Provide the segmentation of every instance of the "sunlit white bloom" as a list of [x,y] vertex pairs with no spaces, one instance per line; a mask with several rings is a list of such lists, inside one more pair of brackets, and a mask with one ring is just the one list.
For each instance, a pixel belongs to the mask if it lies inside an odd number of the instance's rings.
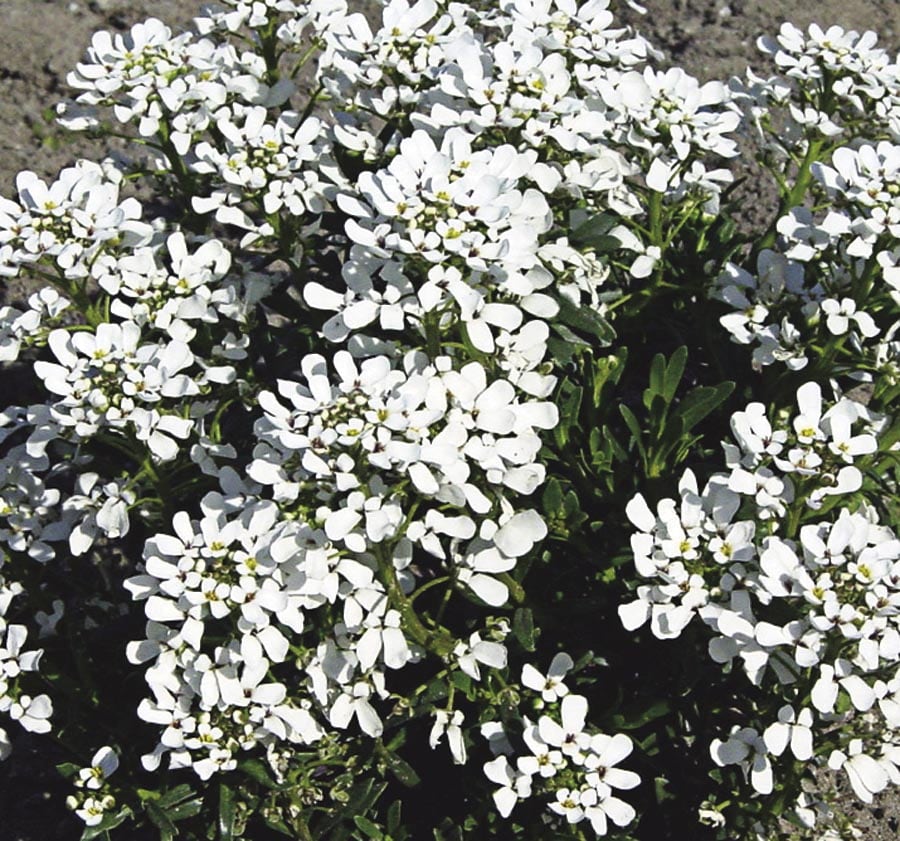
[[552,703],[563,698],[569,691],[563,680],[568,671],[573,668],[574,663],[571,657],[565,652],[560,652],[555,655],[545,677],[530,663],[524,664],[522,671],[522,681],[523,685],[541,694],[542,699],[548,703]]
[[451,712],[444,710],[435,710],[435,721],[430,734],[429,743],[432,748],[436,748],[442,737],[446,734],[449,747],[455,764],[466,764],[467,752],[461,728],[464,718],[463,713],[458,710]]
[[115,751],[107,746],[100,749],[94,754],[89,767],[80,769],[77,777],[76,784],[92,790],[100,790],[111,774],[115,772],[119,765],[119,760]]

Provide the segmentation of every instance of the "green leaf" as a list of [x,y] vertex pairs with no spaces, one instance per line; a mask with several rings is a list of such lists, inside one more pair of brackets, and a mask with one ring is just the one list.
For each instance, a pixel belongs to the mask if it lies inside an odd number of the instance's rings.
[[81,766],[75,763],[67,762],[56,764],[57,770],[63,777],[70,778],[75,776],[81,768]]
[[225,782],[219,784],[219,805],[218,824],[219,838],[223,841],[233,841],[236,816],[234,798],[232,790]]
[[167,813],[172,821],[177,822],[197,815],[203,810],[204,800],[202,796],[197,797],[182,802],[176,806],[168,808]]
[[625,404],[619,404],[619,411],[632,435],[632,439],[636,446],[645,465],[647,461],[647,456],[642,437],[642,431],[639,423],[633,412]]
[[239,763],[238,769],[244,773],[249,777],[267,788],[275,790],[279,788],[279,784],[274,780],[263,762],[257,759],[248,759]]
[[364,833],[369,838],[380,841],[385,837],[380,828],[373,822],[362,816],[354,816],[354,822],[358,829]]
[[387,813],[387,829],[389,834],[393,836],[398,833],[401,823],[402,801],[396,800],[390,806]]
[[519,608],[514,612],[513,623],[513,633],[516,638],[525,651],[531,652],[535,651],[535,630],[532,612],[530,608]]
[[154,800],[149,800],[144,803],[144,809],[151,822],[159,829],[160,835],[160,841],[172,841],[176,837],[177,829],[162,807],[160,807],[159,802]]
[[660,353],[655,355],[652,361],[650,369],[649,387],[644,393],[644,404],[649,409],[653,396],[658,395],[663,395],[665,386],[666,363],[665,356]]
[[433,704],[447,696],[448,690],[446,683],[442,678],[436,678],[430,682],[425,690],[421,695],[421,702],[426,705]]
[[687,394],[675,409],[674,416],[683,419],[684,431],[689,431],[697,424],[728,399],[735,387],[735,382],[727,381],[715,386],[704,386],[696,388]]
[[421,779],[413,767],[398,755],[394,753],[386,753],[385,758],[388,768],[398,781],[404,785],[411,788],[417,786],[421,781]]
[[563,498],[562,486],[558,479],[554,476],[549,479],[545,486],[542,496],[542,504],[544,513],[548,515],[556,514],[562,510]]
[[590,349],[590,344],[578,336],[562,324],[553,324],[552,328],[559,336],[551,336],[547,341],[548,355],[556,361],[557,365],[562,366],[573,364],[576,353],[579,349]]
[[619,220],[614,214],[601,213],[592,216],[569,232],[569,241],[576,247],[591,247],[595,252],[603,253],[615,250],[621,247],[621,243],[618,238],[609,236],[609,232],[613,229]]
[[196,794],[189,784],[181,784],[161,795],[156,801],[159,806],[164,807],[172,806],[178,802]]
[[563,448],[568,443],[570,430],[577,422],[583,396],[583,388],[572,383],[568,380],[564,380],[561,384],[556,402],[559,407],[559,422],[554,430],[554,437],[558,447]]
[[688,356],[688,348],[682,344],[673,354],[665,370],[663,388],[660,392],[668,404],[673,401],[679,385],[683,376]]
[[621,715],[621,720],[616,722],[621,729],[635,729],[643,726],[669,713],[671,709],[669,701],[665,699],[660,699],[636,714],[626,717]]
[[663,803],[664,801],[676,799],[677,795],[671,792],[668,788],[670,782],[667,778],[660,776],[654,777],[654,790],[656,799],[659,804]]
[[555,324],[568,326],[597,340],[600,346],[608,346],[616,337],[615,331],[608,321],[596,311],[586,306],[578,306],[567,298],[560,296],[555,299],[560,308]]
[[387,783],[380,783],[376,785],[374,780],[369,779],[360,782],[352,788],[345,808],[347,812],[354,814],[359,814],[368,811],[381,795],[387,786]]
[[462,828],[453,824],[449,818],[444,818],[439,826],[433,830],[433,833],[435,841],[463,841]]

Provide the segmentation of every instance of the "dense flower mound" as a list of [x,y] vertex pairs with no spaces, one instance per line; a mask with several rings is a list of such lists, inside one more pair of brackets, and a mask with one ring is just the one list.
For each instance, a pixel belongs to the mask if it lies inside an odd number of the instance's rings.
[[[199,11],[193,31],[177,34],[153,18],[121,34],[98,33],[68,80],[74,96],[57,107],[65,129],[131,137],[134,157],[75,162],[50,183],[22,171],[13,198],[0,198],[0,277],[36,281],[35,294],[0,308],[0,364],[24,385],[0,416],[0,714],[31,732],[57,738],[76,760],[60,764],[85,841],[152,824],[163,838],[303,838],[766,838],[792,821],[800,838],[850,837],[828,786],[839,771],[863,802],[900,780],[900,539],[897,534],[900,344],[900,68],[871,34],[785,26],[759,43],[781,75],[705,82],[658,64],[661,55],[604,0],[504,0],[500,3],[388,0],[368,18],[338,0],[233,0]],[[732,162],[754,142],[780,193],[768,229],[739,231]],[[0,758],[15,762],[13,730],[0,730]]]

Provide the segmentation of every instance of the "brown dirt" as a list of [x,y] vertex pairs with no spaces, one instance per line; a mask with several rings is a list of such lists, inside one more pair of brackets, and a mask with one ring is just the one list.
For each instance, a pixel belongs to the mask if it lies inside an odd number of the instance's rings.
[[[15,197],[14,178],[19,169],[30,169],[47,178],[78,157],[97,155],[97,145],[59,131],[52,121],[52,108],[65,92],[65,77],[82,55],[93,31],[100,29],[126,30],[132,23],[155,15],[177,29],[188,24],[201,3],[187,0],[0,0],[0,194]],[[900,41],[900,1],[892,0],[642,0],[650,12],[645,18],[626,11],[626,18],[665,52],[667,62],[680,64],[703,80],[742,74],[748,65],[769,71],[754,45],[759,34],[774,34],[784,19],[804,27],[812,22],[859,30],[875,29],[881,45],[895,51]],[[79,836],[79,822],[66,813],[59,800],[61,791],[53,771],[41,773],[35,755],[34,741],[17,730],[18,760],[0,764],[0,841],[35,841],[42,837],[68,841]],[[850,807],[867,841],[895,840],[900,822],[900,797],[887,795],[873,807]],[[25,290],[19,283],[4,289],[0,281],[0,302],[19,299]]]

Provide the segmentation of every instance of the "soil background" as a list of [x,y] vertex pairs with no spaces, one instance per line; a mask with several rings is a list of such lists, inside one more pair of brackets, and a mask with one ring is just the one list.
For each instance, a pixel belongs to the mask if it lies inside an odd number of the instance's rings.
[[[15,199],[15,173],[27,168],[48,179],[79,157],[99,157],[97,145],[59,130],[53,121],[52,108],[67,92],[65,77],[84,53],[93,32],[100,29],[121,31],[150,16],[158,17],[177,30],[186,27],[201,5],[197,0],[0,0],[0,194]],[[647,36],[665,55],[664,63],[680,65],[703,81],[743,74],[749,65],[764,76],[774,72],[755,47],[757,36],[776,33],[783,20],[805,27],[814,22],[825,28],[832,24],[859,31],[876,30],[880,44],[894,54],[900,46],[900,0],[642,0],[648,11],[644,17],[624,8],[619,16]],[[0,766],[0,841],[76,841],[82,825],[63,805],[66,789],[48,759],[46,746],[14,726],[11,733],[15,744],[14,756]],[[887,793],[872,806],[847,807],[856,818],[865,841],[897,839],[900,822],[900,795]],[[746,192],[750,212],[769,203],[767,185],[753,183],[752,176]],[[19,300],[30,291],[26,282],[14,281],[4,287],[0,280],[0,304]],[[351,9],[368,12],[373,4],[350,1]],[[5,384],[0,370],[0,390],[7,392],[14,383]]]

